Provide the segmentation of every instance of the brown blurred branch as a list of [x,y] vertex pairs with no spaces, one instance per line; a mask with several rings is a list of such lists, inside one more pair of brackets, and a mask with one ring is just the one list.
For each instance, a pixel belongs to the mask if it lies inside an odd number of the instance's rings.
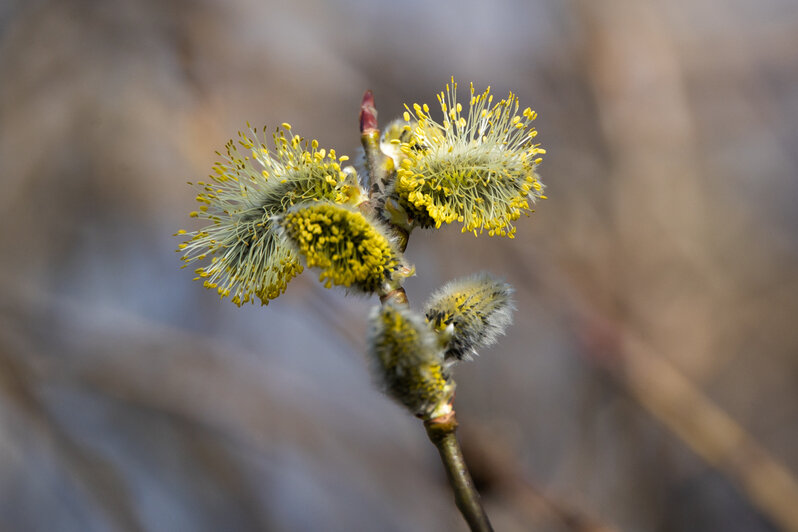
[[789,471],[771,455],[733,419],[702,393],[692,382],[665,359],[655,353],[641,340],[629,334],[624,334],[620,347],[622,362],[611,371],[644,408],[673,432],[702,458],[741,486],[752,502],[784,530],[798,531],[798,483]]
[[749,433],[709,398],[672,363],[645,342],[622,322],[608,319],[570,282],[551,263],[531,260],[527,257],[526,261],[512,260],[516,264],[524,264],[525,276],[542,279],[540,286],[552,291],[559,301],[563,301],[576,320],[575,327],[584,342],[590,361],[609,373],[647,412],[664,425],[705,461],[738,485],[756,507],[784,530],[798,531],[798,482],[788,468],[772,455]]
[[[688,313],[683,319],[684,339],[664,354],[647,343],[630,321],[656,323],[663,310],[650,302],[662,300],[663,285],[646,275],[654,261],[676,279],[696,277],[705,283],[717,284],[717,272],[709,262],[701,231],[707,227],[700,218],[706,211],[697,176],[700,168],[693,123],[682,67],[672,30],[668,27],[660,4],[619,0],[599,6],[587,0],[577,3],[589,45],[583,50],[588,84],[596,100],[605,144],[610,155],[608,176],[615,193],[615,239],[610,253],[625,265],[613,289],[625,308],[626,319],[611,313],[608,318],[582,294],[569,288],[575,284],[561,279],[557,286],[572,296],[570,304],[578,317],[577,329],[587,332],[587,353],[646,409],[703,459],[738,484],[755,506],[785,530],[798,530],[798,484],[792,474],[733,419],[716,405],[669,360],[682,352],[706,349],[699,334],[688,336],[696,328]],[[549,270],[543,275],[547,284],[560,275]],[[682,305],[681,315],[692,307]],[[659,245],[644,247],[646,242],[655,242]],[[629,31],[617,32],[620,25]]]
[[671,363],[631,332],[596,315],[583,314],[581,323],[585,332],[586,347],[591,359],[610,374],[646,411],[663,424],[705,461],[720,471],[742,488],[754,505],[784,530],[798,531],[798,483],[790,471],[759,444],[757,440],[709,398]]
[[570,501],[553,496],[527,478],[522,473],[517,453],[507,441],[497,436],[497,427],[481,427],[470,424],[465,437],[464,453],[468,458],[476,482],[484,492],[496,492],[501,499],[514,507],[518,514],[524,516],[526,522],[535,523],[543,516],[548,521],[559,524],[563,529],[575,532],[617,532],[614,527],[585,512]]

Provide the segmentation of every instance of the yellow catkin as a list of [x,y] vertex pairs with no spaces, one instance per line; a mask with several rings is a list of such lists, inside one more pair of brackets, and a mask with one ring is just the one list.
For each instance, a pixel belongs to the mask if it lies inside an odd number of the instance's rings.
[[319,203],[299,204],[290,210],[280,221],[284,236],[293,246],[297,253],[303,257],[308,267],[320,269],[320,280],[327,286],[336,285],[350,288],[367,293],[377,292],[390,280],[394,272],[399,268],[401,260],[399,253],[383,229],[355,209],[329,203]]
[[415,415],[424,419],[429,419],[449,413],[455,385],[445,368],[442,352],[430,327],[409,309],[388,304],[375,308],[371,316],[369,347],[373,370],[384,388],[385,392]]
[[491,235],[512,236],[513,222],[529,209],[529,202],[544,197],[536,169],[545,150],[531,141],[537,133],[531,125],[537,114],[527,108],[518,116],[519,102],[513,93],[494,105],[490,89],[476,95],[472,84],[467,116],[460,116],[464,109],[457,99],[457,84],[452,80],[446,91],[437,96],[443,116],[443,124],[433,120],[426,105],[405,106],[404,120],[410,128],[410,133],[398,147],[397,175],[394,193],[410,218],[420,227],[437,227],[457,221],[469,232],[487,232]]
[[229,297],[237,306],[258,299],[264,305],[284,292],[289,281],[304,270],[296,252],[280,240],[273,218],[283,214],[295,204],[319,200],[343,204],[356,203],[361,193],[355,177],[342,169],[334,151],[319,149],[317,141],[308,142],[291,132],[290,125],[284,124],[272,134],[273,149],[269,149],[256,131],[251,129],[248,134],[240,133],[237,142],[230,140],[226,146],[226,155],[219,154],[222,160],[214,165],[210,175],[211,183],[197,182],[199,210],[191,212],[189,216],[205,220],[208,224],[200,230],[186,233],[189,238],[179,246],[183,254],[182,259],[186,265],[202,261],[209,257],[211,261],[195,271],[207,288],[216,290],[221,297]]
[[431,295],[425,306],[425,315],[427,320],[443,339],[446,350],[445,357],[449,359],[467,359],[476,354],[478,349],[493,344],[499,336],[512,321],[512,288],[509,284],[486,273],[482,273],[449,282]]

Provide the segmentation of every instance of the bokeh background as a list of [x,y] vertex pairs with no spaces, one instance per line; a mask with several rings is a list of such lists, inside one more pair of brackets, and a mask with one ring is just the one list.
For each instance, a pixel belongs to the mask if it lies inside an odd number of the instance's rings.
[[408,252],[419,274],[406,284],[412,302],[420,304],[429,292],[453,277],[489,269],[517,287],[517,319],[500,344],[456,370],[461,438],[496,530],[753,531],[798,530],[798,79],[798,4],[793,0],[628,0],[404,2],[361,0],[274,2],[251,0],[1,0],[0,10],[0,529],[14,531],[243,531],[464,530],[435,452],[419,423],[375,390],[364,361],[366,318],[373,301],[324,290],[308,272],[268,307],[237,307],[192,282],[175,254],[177,228],[192,229],[193,192],[184,182],[205,178],[224,143],[248,122],[258,126],[291,122],[295,131],[352,156],[359,146],[357,122],[361,93],[373,89],[382,122],[400,114],[403,102],[431,102],[451,76],[501,94],[511,90],[538,112],[539,139],[549,151],[540,170],[549,194],[512,240],[462,235],[457,228],[413,233]]

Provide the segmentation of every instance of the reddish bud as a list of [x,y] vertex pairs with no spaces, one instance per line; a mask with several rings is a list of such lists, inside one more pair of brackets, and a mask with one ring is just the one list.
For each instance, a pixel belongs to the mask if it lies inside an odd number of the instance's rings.
[[375,107],[374,98],[373,94],[371,90],[367,90],[364,94],[361,105],[360,120],[360,130],[363,134],[372,132],[378,130],[377,111]]

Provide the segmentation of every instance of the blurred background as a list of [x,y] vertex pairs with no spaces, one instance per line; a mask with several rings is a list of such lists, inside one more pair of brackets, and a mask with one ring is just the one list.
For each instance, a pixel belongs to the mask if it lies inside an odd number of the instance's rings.
[[0,529],[14,531],[316,531],[465,531],[436,453],[419,423],[375,390],[365,362],[366,315],[375,301],[326,290],[307,272],[271,305],[237,307],[191,281],[191,272],[179,270],[177,228],[193,229],[194,192],[185,182],[205,178],[224,143],[247,125],[293,124],[294,131],[351,156],[359,147],[358,110],[363,90],[373,89],[382,123],[401,114],[403,102],[431,102],[450,77],[504,94],[510,90],[539,113],[539,139],[548,152],[540,170],[549,198],[519,222],[516,240],[462,235],[457,228],[413,234],[407,251],[419,274],[406,284],[412,304],[420,305],[429,292],[451,278],[488,269],[517,287],[517,320],[499,344],[456,370],[459,433],[496,530],[751,531],[798,530],[798,87],[798,4],[792,0],[627,0],[403,2],[357,0],[277,2],[249,0],[1,0],[0,13]]

